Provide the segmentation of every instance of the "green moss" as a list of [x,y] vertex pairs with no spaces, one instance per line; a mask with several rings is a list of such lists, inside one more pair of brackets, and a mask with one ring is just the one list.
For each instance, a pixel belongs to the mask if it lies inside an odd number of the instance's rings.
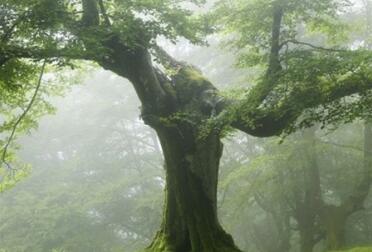
[[196,69],[190,66],[185,66],[187,67],[184,67],[179,70],[179,74],[183,75],[183,76],[187,77],[187,79],[191,81],[195,81],[197,83],[201,83],[205,81],[206,80],[204,76]]
[[176,251],[172,245],[169,241],[169,237],[162,232],[159,232],[154,239],[153,243],[146,249],[142,252],[172,252]]
[[199,98],[199,97],[204,90],[211,89],[215,89],[213,85],[204,77],[202,75],[198,70],[190,66],[187,66],[180,69],[177,74],[173,77],[174,81],[175,87],[179,101],[183,104],[189,103],[191,101]]
[[[348,250],[338,250],[341,252],[341,251],[346,252],[372,252],[372,247],[358,247]],[[328,251],[331,252],[337,252],[335,251]]]

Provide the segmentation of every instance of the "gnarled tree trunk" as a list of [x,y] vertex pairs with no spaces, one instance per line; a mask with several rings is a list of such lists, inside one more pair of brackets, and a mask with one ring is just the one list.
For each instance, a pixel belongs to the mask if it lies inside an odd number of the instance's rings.
[[218,134],[212,133],[204,139],[198,139],[192,126],[181,123],[170,128],[162,126],[156,128],[159,137],[162,145],[165,159],[166,178],[167,184],[164,212],[161,229],[156,236],[148,251],[162,251],[187,252],[191,251],[200,252],[239,251],[235,246],[232,237],[225,232],[219,223],[217,216],[217,187],[219,163],[223,147]]
[[133,83],[142,105],[142,118],[144,122],[155,130],[161,143],[165,160],[166,182],[166,193],[163,218],[160,230],[147,250],[157,252],[230,252],[239,251],[234,244],[232,237],[225,232],[219,223],[217,216],[217,187],[219,163],[222,153],[222,144],[220,140],[220,129],[206,130],[202,135],[203,125],[217,113],[220,100],[217,96],[216,88],[193,67],[174,61],[176,73],[169,77],[157,70],[152,64],[150,55],[146,49],[140,48],[128,51],[125,45],[121,43],[120,39],[113,36],[104,44],[111,49],[112,54],[100,62],[103,67],[129,79]]

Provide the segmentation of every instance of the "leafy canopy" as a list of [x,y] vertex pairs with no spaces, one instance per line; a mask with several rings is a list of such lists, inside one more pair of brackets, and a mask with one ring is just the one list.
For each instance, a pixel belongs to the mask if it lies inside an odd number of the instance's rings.
[[238,49],[239,53],[239,65],[244,66],[249,66],[261,63],[267,63],[272,43],[273,14],[279,7],[283,14],[279,41],[283,46],[290,41],[294,41],[312,33],[323,34],[319,39],[331,41],[341,39],[345,33],[346,26],[340,20],[340,13],[347,11],[348,7],[352,6],[349,0],[265,0],[261,1],[257,0],[238,0],[236,1],[219,1],[216,8],[214,17],[219,28],[229,35],[225,43],[230,47]]
[[369,87],[372,81],[372,53],[364,47],[355,47],[356,44],[364,45],[352,35],[351,28],[344,18],[348,14],[353,10],[353,3],[348,0],[266,0],[262,1],[250,0],[239,0],[237,1],[219,1],[214,12],[215,25],[225,34],[225,45],[234,50],[238,56],[237,65],[243,68],[248,68],[254,66],[260,66],[266,69],[257,81],[255,86],[248,92],[247,97],[238,111],[240,115],[245,121],[254,125],[269,116],[273,119],[271,124],[284,124],[285,132],[289,133],[299,128],[308,127],[319,122],[324,125],[342,122],[349,122],[359,117],[366,118],[371,116]]

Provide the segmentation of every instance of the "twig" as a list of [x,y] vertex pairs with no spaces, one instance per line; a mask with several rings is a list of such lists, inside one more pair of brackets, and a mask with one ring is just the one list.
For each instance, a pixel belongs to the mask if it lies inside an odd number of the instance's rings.
[[6,157],[8,150],[9,147],[15,136],[17,128],[22,121],[25,117],[32,107],[35,101],[39,91],[42,81],[46,64],[46,60],[44,60],[41,70],[36,88],[30,102],[19,118],[17,120],[13,126],[12,131],[9,137],[7,142],[3,148],[2,155],[1,153],[0,165],[3,164],[7,165],[8,170],[14,170],[8,162],[7,163]]
[[3,35],[0,40],[4,43],[5,42],[6,42],[11,38],[12,34],[15,29],[26,17],[29,12],[28,11],[24,11],[14,22],[8,29],[6,29]]
[[300,45],[302,45],[310,47],[317,50],[327,51],[336,52],[346,52],[346,50],[340,49],[331,48],[327,48],[319,46],[314,45],[310,43],[298,41],[296,40],[287,40],[282,43],[280,47],[282,48],[283,46],[288,44],[289,43]]
[[[349,145],[345,144],[340,144],[335,142],[325,141],[319,140],[318,142],[322,143],[323,144],[332,145],[337,147],[351,149],[356,151],[360,151],[360,152],[364,151],[363,149],[356,146]],[[369,150],[368,152],[370,152]]]

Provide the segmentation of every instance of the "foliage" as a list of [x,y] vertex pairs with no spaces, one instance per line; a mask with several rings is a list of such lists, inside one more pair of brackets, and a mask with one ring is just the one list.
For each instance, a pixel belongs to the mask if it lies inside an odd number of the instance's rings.
[[[51,251],[54,247],[64,251],[134,251],[143,247],[150,241],[158,225],[162,201],[162,193],[164,182],[162,176],[161,161],[153,133],[136,119],[138,101],[134,99],[133,91],[128,91],[128,84],[107,73],[100,73],[94,76],[95,83],[89,80],[88,85],[73,87],[72,93],[61,101],[53,101],[60,110],[55,116],[42,119],[39,130],[32,135],[20,140],[24,147],[20,154],[24,160],[33,165],[33,171],[28,178],[12,190],[4,192],[0,200],[2,207],[0,211],[2,243],[1,247],[10,251]],[[100,104],[99,110],[94,106]]]
[[[278,146],[279,139],[261,140],[245,139],[241,136],[228,145],[226,152],[231,156],[229,163],[224,164],[220,185],[222,205],[221,211],[225,225],[230,232],[234,233],[238,243],[242,248],[248,251],[279,251],[278,242],[287,237],[282,233],[288,232],[292,246],[292,251],[298,251],[298,224],[295,218],[294,210],[298,200],[305,200],[310,178],[306,175],[306,171],[313,162],[308,152],[313,148],[320,171],[322,198],[327,204],[337,205],[352,195],[353,190],[363,177],[363,168],[362,157],[363,152],[362,127],[354,124],[342,127],[334,132],[318,131],[316,141],[312,142],[305,138],[303,133],[297,133],[287,137],[283,143]],[[350,220],[347,225],[348,235],[348,246],[354,246],[358,244],[369,244],[371,235],[367,230],[370,225],[368,212],[370,208],[370,197],[366,203],[366,209]],[[290,230],[286,230],[286,214],[290,214]],[[242,223],[239,219],[243,216],[250,223]],[[270,245],[277,249],[269,250]]]
[[1,173],[0,175],[2,178],[2,180],[0,184],[0,193],[13,187],[20,181],[29,175],[30,171],[30,167],[26,166],[27,167],[21,167],[23,168],[16,171],[8,173],[7,170],[3,169],[1,171],[2,175]]
[[[8,32],[12,33],[9,40],[14,45],[33,47],[44,46],[50,51],[65,49],[69,51],[69,55],[74,55],[78,56],[84,49],[81,39],[81,37],[98,46],[95,41],[98,37],[103,38],[109,33],[101,31],[93,36],[88,30],[81,34],[82,27],[79,23],[81,18],[81,13],[82,5],[80,1],[71,0],[55,1],[48,0],[18,1],[7,0],[2,2],[1,6],[2,11],[6,13],[6,19],[2,24],[3,37]],[[183,3],[174,0],[160,1],[149,1],[145,0],[129,1],[117,1],[107,1],[104,3],[106,19],[107,22],[112,22],[111,30],[117,32],[120,36],[122,40],[133,46],[140,41],[142,42],[149,43],[158,37],[163,36],[175,41],[180,36],[185,37],[194,42],[198,42],[202,41],[200,35],[203,30],[198,29],[204,21],[193,17],[193,14],[189,8],[184,8],[185,4],[193,6],[198,6],[205,1],[183,1]],[[24,39],[32,36],[32,40]],[[60,61],[57,57],[55,60]],[[15,30],[13,26],[17,26]]]
[[[72,85],[78,81],[77,75],[71,73],[69,78],[64,77],[55,72],[56,67],[50,67],[49,72],[44,73],[44,66],[41,74],[39,64],[18,60],[10,60],[0,67],[0,89],[1,93],[0,104],[0,147],[1,155],[0,168],[2,180],[1,185],[3,189],[9,188],[22,178],[28,174],[28,168],[16,160],[15,152],[18,147],[15,141],[19,135],[29,133],[38,126],[38,121],[43,115],[54,113],[54,108],[50,101],[50,96],[61,95]],[[69,71],[64,71],[65,75]],[[12,166],[16,164],[16,168]]]
[[258,65],[263,65],[266,69],[253,87],[242,100],[242,106],[233,117],[239,117],[252,127],[267,120],[274,124],[283,124],[284,130],[276,133],[291,133],[298,129],[309,127],[315,124],[320,123],[327,125],[351,122],[356,118],[366,118],[371,117],[369,85],[371,81],[371,66],[372,61],[371,52],[360,46],[354,46],[361,42],[350,32],[349,25],[343,17],[354,12],[352,8],[353,4],[349,1],[320,0],[316,1],[294,1],[290,0],[274,1],[251,1],[218,2],[214,13],[217,25],[222,32],[226,34],[226,44],[234,49],[238,57],[237,65],[244,68],[249,68]]
[[280,43],[285,44],[295,40],[309,32],[318,32],[323,35],[327,35],[329,39],[335,36],[340,36],[340,30],[345,29],[346,24],[342,23],[339,18],[339,13],[345,11],[345,8],[351,5],[350,1],[346,0],[339,1],[333,0],[302,1],[294,0],[267,0],[263,1],[249,0],[241,0],[231,2],[219,1],[216,7],[216,13],[217,25],[225,32],[234,34],[228,37],[226,44],[230,47],[237,49],[239,53],[238,66],[249,66],[262,63],[267,65],[270,52],[272,37],[273,14],[276,8],[281,8],[284,15],[282,23],[282,28],[280,36]]

